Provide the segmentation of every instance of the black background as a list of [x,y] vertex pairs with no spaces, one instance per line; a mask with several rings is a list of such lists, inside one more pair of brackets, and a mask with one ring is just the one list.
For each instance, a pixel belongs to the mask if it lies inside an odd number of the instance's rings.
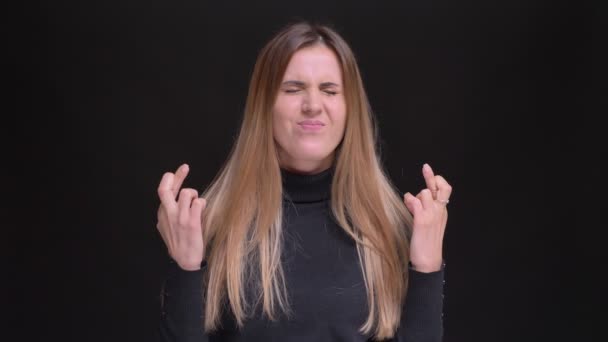
[[7,267],[8,297],[15,304],[8,321],[23,341],[55,336],[65,341],[155,341],[159,314],[159,294],[167,254],[156,230],[157,186],[163,173],[187,161],[192,169],[185,185],[202,190],[224,161],[236,135],[255,58],[260,48],[282,26],[299,18],[329,24],[344,36],[355,52],[380,129],[382,158],[398,189],[416,193],[424,186],[420,168],[425,161],[454,186],[446,235],[445,341],[497,341],[592,340],[592,330],[601,322],[588,315],[593,308],[601,311],[599,274],[602,178],[599,164],[602,159],[599,91],[600,48],[607,41],[599,32],[605,27],[605,12],[589,3],[558,1],[458,1],[227,2],[157,1],[56,1],[30,5],[27,17],[8,32],[15,49],[7,49],[20,79],[13,88],[21,93],[15,113],[21,140],[5,139],[10,165],[5,187],[15,195],[3,207],[16,214],[8,221],[4,250],[16,252]]

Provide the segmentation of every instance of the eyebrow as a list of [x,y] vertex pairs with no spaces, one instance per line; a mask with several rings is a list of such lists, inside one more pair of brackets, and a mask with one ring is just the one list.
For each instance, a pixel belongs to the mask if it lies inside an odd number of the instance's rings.
[[[289,80],[284,82],[281,84],[288,86],[295,86],[304,88],[306,84],[304,82],[295,80]],[[333,82],[324,82],[320,84],[321,89],[322,88],[332,87],[339,87],[339,84],[337,84]]]

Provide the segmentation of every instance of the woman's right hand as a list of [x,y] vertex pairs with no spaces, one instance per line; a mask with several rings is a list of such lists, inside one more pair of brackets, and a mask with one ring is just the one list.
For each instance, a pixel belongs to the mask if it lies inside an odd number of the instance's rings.
[[202,232],[202,214],[206,204],[206,199],[198,197],[198,193],[195,189],[187,188],[179,190],[189,171],[189,166],[183,163],[175,173],[165,172],[158,187],[158,193],[161,203],[158,210],[158,219],[157,228],[168,250],[169,254],[183,270],[192,271],[200,269],[205,253]]

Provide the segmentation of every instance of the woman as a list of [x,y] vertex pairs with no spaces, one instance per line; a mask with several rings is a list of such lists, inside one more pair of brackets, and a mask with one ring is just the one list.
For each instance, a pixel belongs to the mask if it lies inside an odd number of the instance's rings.
[[189,170],[187,164],[163,175],[158,190],[160,201],[157,226],[173,262],[163,289],[160,331],[163,341],[361,341],[374,340],[413,341],[439,341],[442,337],[443,277],[442,246],[451,186],[425,163],[422,171],[427,187],[415,196],[407,193],[401,199],[384,172],[377,154],[373,118],[354,56],[346,42],[333,29],[323,26],[298,23],[283,28],[260,52],[254,68],[239,136],[224,167],[200,198],[195,189],[179,189]]

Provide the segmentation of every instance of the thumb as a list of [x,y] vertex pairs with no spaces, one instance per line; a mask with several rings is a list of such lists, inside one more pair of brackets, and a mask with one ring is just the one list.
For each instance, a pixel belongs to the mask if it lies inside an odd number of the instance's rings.
[[414,196],[408,192],[404,195],[404,202],[408,210],[415,216],[419,211],[422,207],[422,204],[419,199]]

